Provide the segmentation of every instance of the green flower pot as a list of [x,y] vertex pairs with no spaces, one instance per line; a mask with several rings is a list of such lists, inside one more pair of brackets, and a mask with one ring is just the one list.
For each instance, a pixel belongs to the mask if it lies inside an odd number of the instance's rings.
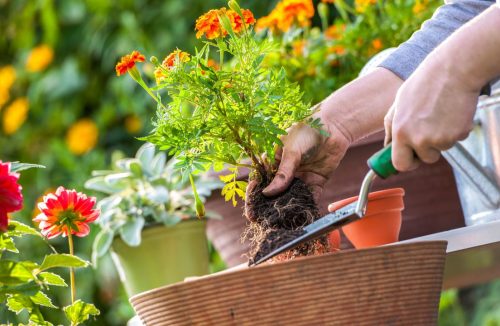
[[209,257],[207,240],[205,232],[206,220],[186,220],[172,227],[159,226],[143,229],[141,244],[137,247],[130,247],[119,237],[115,238],[112,245],[112,257],[122,281],[129,296],[166,285],[182,281],[189,276],[201,276],[209,273]]

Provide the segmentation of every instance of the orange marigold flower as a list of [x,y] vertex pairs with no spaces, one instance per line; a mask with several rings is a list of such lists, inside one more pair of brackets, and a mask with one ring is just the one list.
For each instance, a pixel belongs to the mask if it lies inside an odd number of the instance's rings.
[[244,25],[249,26],[255,24],[256,21],[252,12],[247,9],[241,9],[243,16],[242,17],[232,9],[220,8],[222,9],[214,9],[209,11],[198,18],[195,25],[196,37],[199,38],[204,35],[208,39],[214,39],[220,37],[224,37],[229,33],[220,25],[219,16],[225,14],[229,19],[232,28],[235,33],[239,33],[244,30]]
[[244,30],[244,25],[250,26],[256,23],[256,21],[253,14],[250,10],[246,9],[242,9],[243,18],[237,13],[236,12],[232,10],[228,10],[226,13],[231,23],[232,28],[235,33],[239,33]]
[[338,24],[336,25],[332,25],[328,27],[324,33],[326,38],[329,39],[338,39],[341,35],[341,33],[345,31],[345,24]]
[[321,2],[326,3],[332,3],[332,4],[336,1],[334,0],[321,0]]
[[383,47],[383,41],[382,43],[381,39],[377,38],[373,40],[372,41],[371,43],[373,50],[377,51],[380,51]]
[[171,53],[163,60],[162,65],[167,68],[171,68],[175,66],[178,63],[186,62],[190,61],[190,54],[186,52],[177,49]]
[[208,59],[207,62],[206,66],[214,69],[215,70],[219,70],[220,68],[216,61],[212,59]]
[[268,28],[273,31],[277,29],[283,32],[287,31],[295,24],[301,27],[308,26],[310,25],[310,20],[314,15],[314,6],[312,0],[284,0],[279,2],[269,15],[260,19],[257,23],[257,28],[259,29]]
[[224,10],[223,8],[218,10],[216,9],[211,10],[201,16],[196,20],[195,29],[197,31],[196,35],[197,39],[204,35],[208,39],[214,39],[223,36],[227,35],[227,32],[223,30],[222,26],[220,24],[218,16],[220,12]]
[[157,84],[160,84],[167,76],[167,70],[171,69],[178,64],[190,61],[190,54],[186,52],[176,49],[165,58],[160,66],[155,69],[154,74]]
[[345,54],[346,52],[346,50],[343,45],[337,44],[328,48],[328,52],[333,54],[338,55],[340,56]]
[[267,28],[273,32],[277,29],[278,24],[279,20],[279,14],[274,9],[269,15],[258,19],[256,26],[256,30],[259,31]]
[[59,187],[55,193],[50,193],[43,198],[43,202],[39,203],[38,207],[41,213],[32,220],[38,223],[42,234],[49,239],[62,235],[64,238],[70,234],[83,237],[89,234],[90,230],[89,223],[93,222],[99,217],[100,211],[94,208],[97,200],[93,197],[88,197],[84,194],[75,190],[68,190],[63,187]]
[[141,54],[141,53],[137,51],[134,51],[130,54],[126,55],[121,58],[120,62],[116,65],[115,69],[118,77],[124,74],[135,67],[135,63],[138,62],[144,62],[145,60],[145,56]]

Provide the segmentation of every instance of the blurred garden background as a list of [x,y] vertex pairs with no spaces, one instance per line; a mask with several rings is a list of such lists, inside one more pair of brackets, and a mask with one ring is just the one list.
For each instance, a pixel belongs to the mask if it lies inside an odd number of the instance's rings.
[[[226,2],[217,0],[121,0],[0,0],[0,160],[28,162],[44,165],[46,169],[34,169],[23,172],[20,182],[23,187],[24,209],[11,217],[30,225],[36,213],[35,204],[42,195],[60,185],[95,195],[82,187],[93,170],[104,170],[110,165],[112,154],[119,150],[125,156],[132,156],[143,143],[137,137],[148,135],[156,106],[144,91],[130,78],[117,78],[114,68],[120,57],[135,50],[162,58],[177,48],[193,53],[196,46],[201,47],[203,42],[195,37],[194,26],[197,17],[210,9],[224,6]],[[316,103],[356,76],[370,57],[384,49],[395,46],[407,39],[440,4],[439,0],[398,0],[314,1],[311,7],[299,5],[310,1],[296,1],[298,14],[305,15],[294,28],[286,24],[274,9],[278,1],[242,0],[240,5],[253,11],[262,35],[275,41],[280,50],[265,59],[269,65],[284,65],[290,78],[302,86],[305,98]],[[102,311],[99,317],[87,323],[94,325],[123,325],[134,315],[110,258],[105,256],[96,267],[77,271],[79,297],[95,304]],[[487,285],[458,291],[454,289],[443,294],[440,321],[443,325],[500,325],[500,282],[494,282]],[[36,261],[50,250],[39,239],[23,238],[17,246],[26,256]],[[92,243],[98,228],[95,224],[89,237],[75,240],[79,257],[90,260]],[[50,291],[54,302],[58,307],[68,303],[68,291]],[[17,317],[0,302],[0,323],[15,322]],[[62,314],[55,309],[42,309],[43,314],[55,324],[63,323]],[[212,271],[224,268],[216,252],[212,250]],[[57,239],[51,243],[57,248],[67,248],[64,239]],[[146,63],[144,69],[154,81],[153,65]]]

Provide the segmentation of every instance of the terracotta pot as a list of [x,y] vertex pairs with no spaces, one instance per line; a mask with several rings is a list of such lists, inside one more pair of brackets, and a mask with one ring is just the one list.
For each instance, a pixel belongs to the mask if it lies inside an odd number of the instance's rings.
[[[418,169],[392,177],[386,180],[377,180],[373,186],[373,190],[401,187],[405,188],[405,211],[399,239],[403,240],[465,226],[463,216],[452,170],[442,157],[436,164],[429,165],[425,164]],[[366,161],[369,157],[383,146],[383,132],[367,138],[351,147],[342,161],[325,185],[323,195],[319,205],[322,214],[326,214],[328,204],[341,199],[357,195],[362,181],[367,171]],[[242,207],[234,207],[230,204],[225,202],[219,192],[215,191],[207,203],[207,208],[217,212],[225,218],[221,221],[212,219],[208,221],[207,232],[208,236],[223,259],[229,267],[246,262],[245,256],[248,252],[249,242],[241,242],[240,239],[245,227],[246,220],[242,215]],[[351,244],[342,236],[342,249],[352,248]]]
[[330,251],[334,252],[335,251],[340,250],[341,240],[340,232],[338,230],[334,230],[328,234],[328,242],[330,247]]
[[[369,194],[366,215],[360,220],[344,226],[342,230],[351,243],[358,249],[373,247],[395,242],[398,241],[399,234],[401,227],[402,215],[401,213],[404,208],[403,196],[405,192],[403,188],[394,188],[373,192]],[[355,201],[359,198],[356,196],[332,203],[330,206],[330,210],[337,210]]]
[[395,245],[359,250],[348,250],[318,256],[302,258],[280,263],[264,265],[209,276],[152,290],[132,297],[131,302],[145,326],[180,325],[436,325],[445,257],[446,241],[434,241]]

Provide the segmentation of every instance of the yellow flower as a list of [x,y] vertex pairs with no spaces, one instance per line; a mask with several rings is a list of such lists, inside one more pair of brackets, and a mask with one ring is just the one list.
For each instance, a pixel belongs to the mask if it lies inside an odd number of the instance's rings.
[[138,116],[136,115],[129,115],[125,120],[125,129],[131,134],[135,134],[142,130],[142,122]]
[[47,45],[43,44],[42,45],[35,47],[30,53],[27,60],[26,65],[26,69],[30,72],[38,72],[42,71],[52,62],[54,54],[53,49]]
[[304,51],[307,43],[306,40],[302,39],[303,40],[297,40],[292,43],[293,53],[296,57],[299,57],[304,55]]
[[78,155],[84,154],[94,148],[97,142],[98,138],[98,129],[95,123],[89,119],[85,118],[81,119],[71,126],[67,133],[66,138],[66,143],[70,151],[75,154]]
[[16,79],[16,73],[15,69],[12,65],[8,65],[0,68],[0,89],[9,90]]
[[3,117],[3,128],[4,132],[8,135],[12,134],[18,130],[22,125],[25,121],[27,117],[29,106],[28,100],[25,98],[18,98],[8,106],[5,110]]
[[425,10],[428,3],[428,0],[416,0],[414,5],[412,9],[412,10],[414,14],[418,14],[424,11]]
[[359,13],[363,13],[372,5],[376,4],[377,2],[377,0],[355,0],[355,7],[357,12]]

